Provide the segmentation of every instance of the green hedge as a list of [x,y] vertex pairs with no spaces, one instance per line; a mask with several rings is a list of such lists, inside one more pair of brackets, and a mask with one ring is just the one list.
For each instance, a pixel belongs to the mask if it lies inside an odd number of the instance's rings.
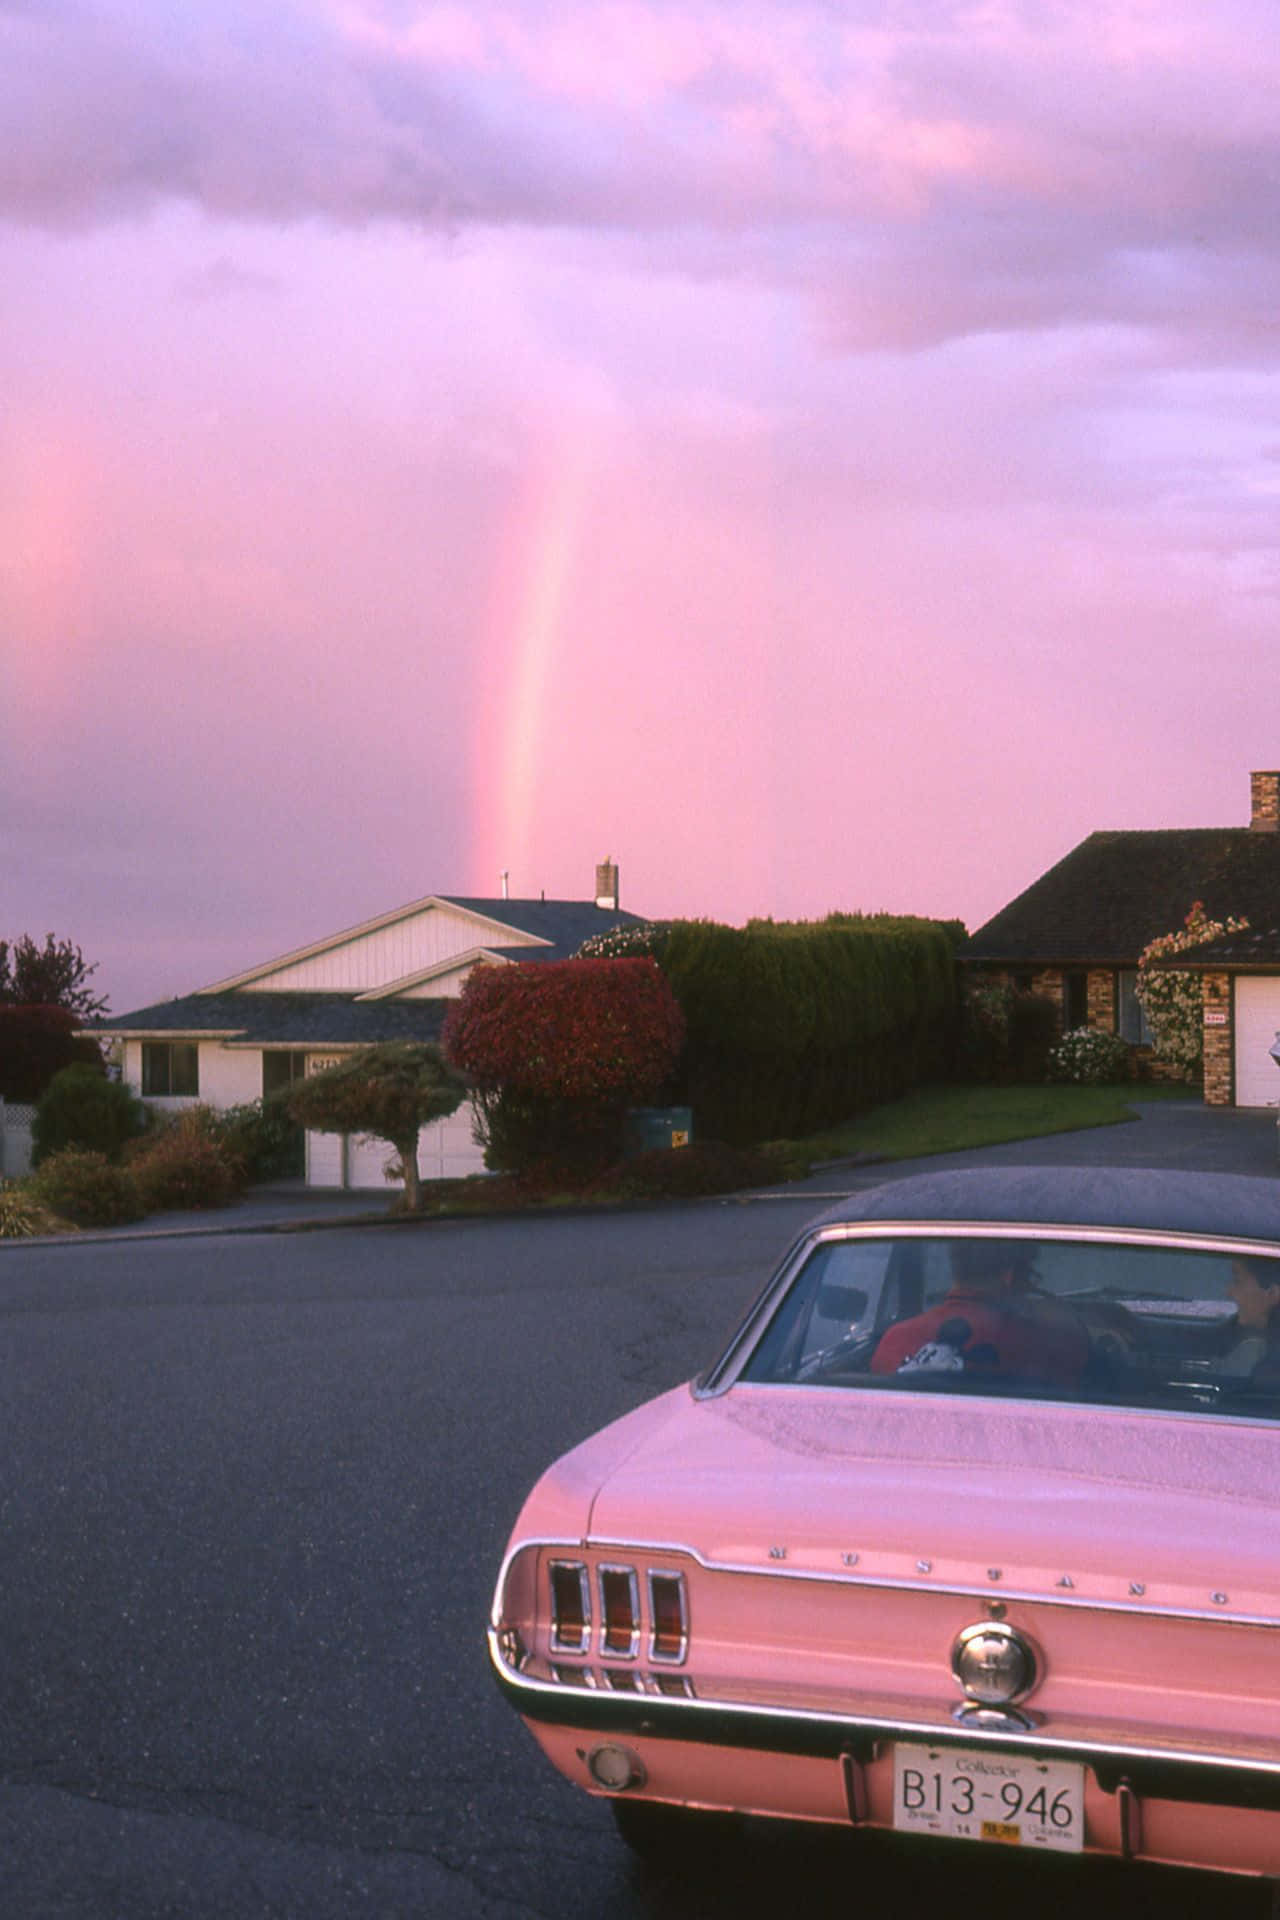
[[754,922],[742,930],[707,922],[674,922],[664,931],[656,952],[685,1016],[688,1033],[674,1097],[694,1109],[695,1137],[739,1144],[818,1131],[950,1071],[955,1040],[957,926],[908,918],[833,916],[821,923]]

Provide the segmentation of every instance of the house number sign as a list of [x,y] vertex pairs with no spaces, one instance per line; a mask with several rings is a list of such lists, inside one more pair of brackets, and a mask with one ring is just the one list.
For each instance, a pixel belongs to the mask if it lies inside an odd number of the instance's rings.
[[339,1064],[342,1056],[335,1054],[308,1054],[306,1064],[306,1073],[308,1077],[322,1072]]
[[1209,1009],[1204,1012],[1204,1026],[1209,1027],[1226,1026],[1228,1017],[1226,1011]]

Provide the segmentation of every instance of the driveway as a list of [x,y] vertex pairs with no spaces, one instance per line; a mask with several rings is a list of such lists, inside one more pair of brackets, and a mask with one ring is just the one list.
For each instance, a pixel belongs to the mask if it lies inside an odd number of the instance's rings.
[[1200,1101],[1135,1102],[1136,1120],[1102,1127],[1036,1137],[960,1152],[854,1167],[835,1165],[777,1192],[791,1194],[807,1191],[816,1199],[830,1193],[833,1198],[888,1180],[931,1170],[991,1166],[1147,1167],[1276,1177],[1279,1171],[1276,1109],[1206,1108]]

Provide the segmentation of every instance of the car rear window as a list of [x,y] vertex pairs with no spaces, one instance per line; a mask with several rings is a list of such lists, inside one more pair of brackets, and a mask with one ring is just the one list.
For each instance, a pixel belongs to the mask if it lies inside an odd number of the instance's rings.
[[811,1249],[773,1312],[739,1376],[749,1381],[933,1392],[976,1392],[1093,1401],[1126,1406],[1207,1409],[1269,1419],[1280,1418],[1280,1259],[1141,1243],[974,1234],[824,1237]]

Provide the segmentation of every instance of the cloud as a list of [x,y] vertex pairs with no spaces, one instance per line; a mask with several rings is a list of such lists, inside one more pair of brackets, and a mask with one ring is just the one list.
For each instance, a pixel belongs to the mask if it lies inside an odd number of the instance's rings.
[[258,294],[277,294],[284,285],[279,277],[241,266],[227,256],[220,256],[203,267],[183,273],[177,280],[176,290],[182,297],[199,302],[224,300],[243,293]]
[[1280,221],[1280,56],[1268,14],[1253,0],[1228,0],[1210,15],[1187,0],[1116,0],[1088,10],[997,0],[914,6],[631,0],[547,8],[505,0],[429,8],[399,0],[173,9],[157,0],[89,0],[64,10],[0,8],[0,216],[41,225],[86,225],[139,217],[167,201],[191,202],[210,215],[271,223],[392,221],[449,232],[480,224],[622,235],[681,270],[699,256],[812,289],[833,349],[918,349],[973,334],[1100,326],[1160,340],[1172,359],[1274,360],[1280,274],[1272,238]]

